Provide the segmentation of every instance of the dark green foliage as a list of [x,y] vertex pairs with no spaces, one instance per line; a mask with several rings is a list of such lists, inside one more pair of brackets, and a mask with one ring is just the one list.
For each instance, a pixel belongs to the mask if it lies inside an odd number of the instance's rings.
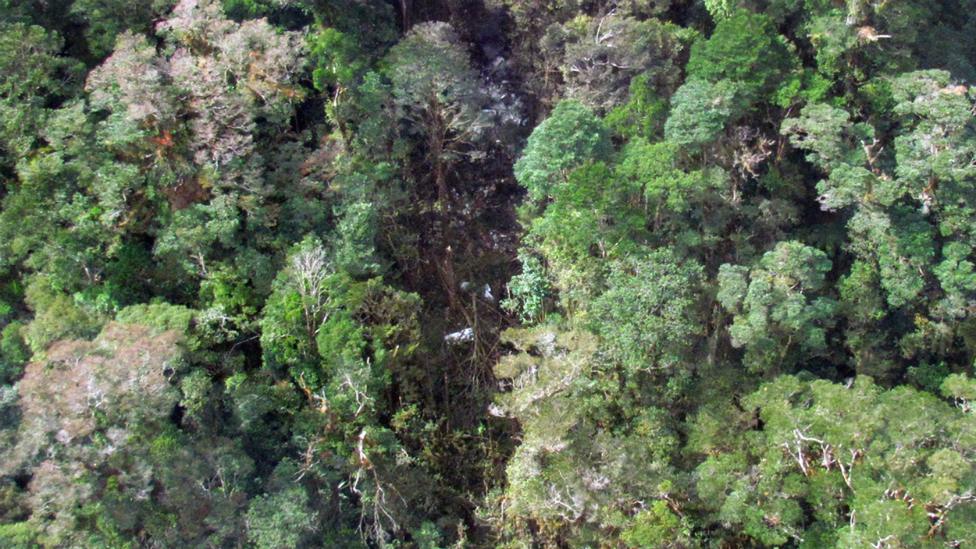
[[526,189],[533,200],[540,201],[551,196],[572,170],[587,161],[598,161],[607,158],[610,152],[609,132],[599,119],[587,107],[575,102],[565,101],[558,104],[548,118],[533,130],[521,157],[515,165],[515,176]]
[[690,34],[679,27],[662,23],[656,19],[641,21],[612,12],[604,16],[589,18],[576,18],[564,24],[550,27],[542,41],[545,54],[552,57],[551,63],[558,66],[565,83],[566,95],[603,114],[622,102],[629,88],[642,87],[648,92],[666,95],[675,89],[678,78],[675,62],[684,48],[684,43]]
[[253,499],[247,514],[248,537],[255,547],[266,549],[285,547],[296,547],[307,540],[310,533],[314,530],[316,518],[308,507],[308,496],[302,488],[298,487],[271,495],[262,495]]
[[759,100],[770,96],[797,65],[783,38],[776,31],[772,21],[765,15],[740,10],[718,22],[711,36],[698,42],[693,46],[686,70],[690,81],[699,79],[714,83],[725,80],[734,84],[738,101],[745,105],[750,105]]
[[700,265],[680,260],[671,250],[663,249],[652,252],[645,258],[633,258],[613,264],[607,282],[608,288],[593,305],[597,331],[602,337],[609,352],[630,370],[672,370],[684,364],[692,354],[695,336],[700,335],[702,323],[696,297],[703,273]]
[[28,153],[35,144],[47,114],[47,108],[76,92],[80,78],[78,62],[58,56],[63,44],[61,36],[40,26],[11,22],[0,23],[0,71],[4,76],[0,89],[0,160],[7,170]]
[[663,129],[663,124],[666,117],[667,101],[661,98],[649,84],[649,77],[645,75],[640,75],[633,78],[630,82],[628,100],[608,112],[605,118],[605,122],[616,134],[629,139],[640,137],[650,138],[659,137]]
[[[846,386],[819,380],[808,383],[786,375],[766,385],[745,399],[745,410],[756,410],[764,429],[749,431],[746,422],[736,431],[695,433],[697,450],[711,454],[699,468],[699,494],[716,521],[742,531],[751,538],[763,544],[783,544],[806,528],[818,532],[817,537],[837,546],[856,546],[885,536],[902,544],[923,547],[942,545],[930,537],[937,531],[962,542],[974,536],[971,508],[958,502],[970,498],[968,485],[976,470],[964,441],[973,436],[966,415],[930,395],[905,387],[883,392],[868,378],[859,378]],[[934,524],[916,507],[926,508],[941,518]],[[803,507],[809,508],[814,524],[802,525]],[[933,422],[944,426],[937,433],[930,428]],[[845,517],[854,512],[854,522]]]
[[698,79],[686,81],[676,92],[672,99],[672,108],[665,127],[665,136],[669,141],[679,145],[703,145],[716,139],[733,117],[740,113],[736,98],[736,87],[734,83],[725,80],[714,83]]
[[0,333],[0,384],[10,384],[19,378],[25,365],[30,357],[30,352],[22,333],[24,327],[23,323],[14,321],[5,325]]
[[750,269],[740,266],[722,265],[718,275],[719,291],[717,297],[722,306],[735,314],[730,330],[732,345],[746,348],[744,363],[749,369],[776,373],[790,371],[797,362],[827,352],[826,329],[832,326],[835,303],[829,298],[820,296],[825,288],[825,276],[831,267],[831,263],[824,253],[799,242],[781,242],[772,250],[763,255],[757,266]]
[[551,289],[541,261],[537,257],[522,254],[519,258],[522,268],[522,272],[512,277],[507,285],[510,297],[500,303],[504,308],[518,314],[522,321],[528,323],[541,319],[545,313],[547,299],[550,295]]
[[117,36],[125,31],[144,33],[150,31],[157,20],[171,9],[176,2],[172,0],[152,0],[144,2],[131,2],[124,0],[75,0],[71,5],[70,15],[86,22],[85,35],[90,55],[96,59],[102,59],[112,51]]

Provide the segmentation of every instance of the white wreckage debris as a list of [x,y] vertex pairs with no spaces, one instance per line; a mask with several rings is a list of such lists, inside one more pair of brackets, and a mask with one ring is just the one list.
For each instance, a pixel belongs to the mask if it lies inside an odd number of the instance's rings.
[[454,345],[470,342],[474,340],[474,331],[471,327],[447,334],[444,337],[444,341],[449,344]]
[[460,289],[465,292],[476,293],[480,294],[481,298],[491,303],[495,303],[495,297],[491,288],[490,284],[485,284],[479,290],[474,283],[467,281],[462,281],[460,284]]

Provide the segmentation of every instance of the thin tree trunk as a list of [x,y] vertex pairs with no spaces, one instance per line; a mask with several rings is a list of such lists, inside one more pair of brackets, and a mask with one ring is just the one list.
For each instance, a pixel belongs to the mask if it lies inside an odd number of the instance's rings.
[[449,242],[446,247],[443,259],[443,266],[442,270],[444,274],[444,282],[446,289],[449,306],[451,310],[457,310],[459,305],[457,297],[457,287],[456,278],[454,270],[454,261],[452,244]]
[[438,153],[434,160],[434,176],[438,194],[438,204],[445,218],[450,210],[451,199],[444,167]]
[[447,172],[443,157],[444,148],[447,138],[445,124],[440,113],[438,102],[434,99],[431,105],[430,111],[433,115],[431,119],[431,125],[428,144],[437,194],[437,206],[441,219],[444,250],[441,260],[441,270],[446,293],[449,306],[451,310],[458,310],[459,305],[457,297],[457,282],[454,268],[453,233],[451,226],[452,199],[447,179]]
[[403,32],[405,33],[410,30],[409,9],[408,0],[400,0],[399,2],[400,6],[402,27]]

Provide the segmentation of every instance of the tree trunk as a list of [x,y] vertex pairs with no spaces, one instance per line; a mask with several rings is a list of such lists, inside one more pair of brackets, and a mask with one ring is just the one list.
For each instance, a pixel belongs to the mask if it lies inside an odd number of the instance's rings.
[[429,124],[429,135],[428,144],[433,173],[433,177],[437,192],[437,208],[441,219],[444,250],[440,260],[440,268],[450,310],[457,310],[459,306],[457,295],[457,283],[454,269],[453,234],[451,223],[452,199],[447,179],[447,172],[443,157],[444,149],[447,138],[447,129],[436,98],[431,100]]
[[403,34],[410,30],[410,23],[409,16],[410,18],[408,0],[399,0],[400,9],[401,13],[401,20]]
[[[454,261],[452,244],[449,241],[445,249],[444,255],[442,260],[443,264],[442,270],[444,278],[444,283],[447,294],[449,308],[452,310],[457,310],[459,305],[457,295],[457,284],[454,269]],[[445,230],[445,237],[448,234]]]
[[442,213],[445,217],[449,214],[451,200],[449,188],[448,187],[446,175],[443,163],[439,158],[435,158],[434,163],[434,177],[438,195],[438,204]]

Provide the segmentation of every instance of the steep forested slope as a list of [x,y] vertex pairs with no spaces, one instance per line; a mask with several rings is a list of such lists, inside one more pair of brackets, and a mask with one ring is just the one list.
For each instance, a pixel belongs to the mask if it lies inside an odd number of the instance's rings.
[[0,0],[0,547],[965,547],[976,543],[976,87],[976,5],[966,0],[152,0]]

